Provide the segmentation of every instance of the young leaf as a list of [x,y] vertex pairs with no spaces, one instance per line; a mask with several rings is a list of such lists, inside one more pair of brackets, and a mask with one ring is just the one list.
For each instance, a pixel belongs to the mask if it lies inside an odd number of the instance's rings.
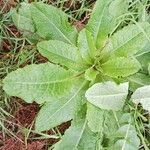
[[118,139],[110,149],[121,150],[137,150],[139,149],[140,141],[137,135],[135,128],[130,124],[126,125],[125,125],[121,127],[120,127],[116,133],[116,136],[118,136]]
[[[103,55],[105,56],[102,57],[107,57],[104,55],[106,53],[108,53],[109,56],[113,55],[121,57],[125,57],[132,56],[142,49],[148,42],[150,38],[150,37],[146,37],[150,34],[150,24],[146,22],[142,22],[144,23],[138,23],[138,25],[129,25],[121,30],[115,33],[109,40],[108,45],[107,43],[103,51],[104,54]],[[147,35],[147,36],[145,35],[146,33]]]
[[73,121],[71,126],[66,132],[62,139],[57,144],[56,142],[54,150],[84,150],[82,149],[90,150],[96,147],[96,145],[98,142],[98,135],[94,133],[91,132],[87,126],[87,121],[84,116],[80,114]]
[[85,73],[85,79],[89,81],[94,81],[95,80],[97,75],[98,75],[99,72],[93,68],[90,68],[86,70]]
[[105,42],[106,39],[107,41],[108,34],[110,31],[110,29],[111,23],[110,23],[112,19],[108,10],[110,2],[112,1],[110,0],[97,0],[97,1],[93,10],[92,13],[91,17],[86,27],[89,31],[93,34],[97,49],[98,48],[103,47]]
[[68,44],[64,42],[55,40],[52,40],[48,41],[43,41],[37,44],[37,48],[42,55],[47,58],[48,58],[48,60],[54,63],[60,64],[66,66],[66,67],[74,69],[75,65],[76,65],[77,57],[77,47],[76,47],[73,45]]
[[32,17],[34,22],[36,26],[37,32],[40,36],[46,39],[60,40],[71,44],[76,44],[77,30],[68,23],[68,18],[66,14],[57,8],[54,7],[49,5],[44,4],[39,2],[40,3],[33,3],[31,6]]
[[47,103],[43,106],[42,107],[37,117],[35,125],[35,129],[39,132],[51,129],[52,128],[61,124],[62,123],[70,120],[73,119],[76,113],[80,108],[83,104],[83,86],[85,86],[85,83],[84,83],[79,86],[79,84],[75,86],[74,87],[71,92],[60,99],[56,100],[57,101],[52,101],[48,103]]
[[3,88],[7,94],[11,96],[15,96],[19,97],[23,99],[27,102],[30,103],[34,101],[38,103],[42,103],[46,101],[50,101],[53,97],[57,98],[63,95],[71,89],[73,78],[73,73],[58,66],[50,63],[43,63],[45,64],[41,64],[37,65],[35,64],[22,68],[24,69],[19,69],[9,74],[3,81],[4,85]]
[[150,114],[150,85],[146,85],[148,86],[144,86],[137,89],[133,94],[131,98],[135,104],[137,104],[141,103],[141,104],[145,110],[148,110]]
[[102,69],[104,74],[114,78],[122,77],[126,77],[135,73],[138,72],[141,67],[140,63],[134,58],[129,58],[119,57],[115,57],[111,59],[110,59],[106,62],[101,65]]
[[128,7],[128,5],[126,1],[122,0],[114,0],[116,1],[108,0],[97,0],[97,1],[93,10],[92,13],[91,17],[86,27],[93,35],[96,43],[97,48],[102,48],[104,45],[108,37],[108,35],[115,26],[117,18],[121,15],[125,13]]
[[123,83],[119,85],[116,84],[116,83],[109,81],[108,82],[102,83],[97,83],[95,84],[87,90],[85,96],[90,103],[102,109],[113,110],[118,110],[122,109],[123,105],[128,93],[128,83]]
[[95,45],[94,40],[91,34],[88,30],[84,29],[80,31],[78,38],[78,43],[77,43],[79,50],[79,54],[80,52],[81,57],[83,60],[84,61],[88,64],[92,64],[92,59],[93,61],[96,52],[96,48]]

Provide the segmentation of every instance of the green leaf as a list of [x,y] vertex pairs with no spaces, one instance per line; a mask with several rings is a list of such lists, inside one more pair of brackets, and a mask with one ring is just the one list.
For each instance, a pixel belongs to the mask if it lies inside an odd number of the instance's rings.
[[[139,57],[145,54],[150,52],[150,39],[145,46],[139,51],[136,53],[135,57]],[[148,34],[147,36],[147,40],[149,38]]]
[[78,45],[77,43],[79,50],[79,54],[80,52],[81,57],[85,63],[86,62],[88,64],[92,64],[92,62],[94,58],[96,52],[96,48],[95,45],[94,40],[91,34],[88,30],[84,29],[80,31],[78,38]]
[[[107,43],[103,51],[104,55],[103,57],[109,57],[105,54],[108,54],[109,56],[116,55],[114,56],[125,57],[132,56],[138,52],[138,51],[142,50],[145,45],[147,44],[150,39],[149,35],[150,33],[150,24],[146,22],[142,22],[144,23],[139,23],[136,25],[129,25],[126,27],[125,27],[119,31],[115,33],[112,37],[110,37],[108,44]],[[106,59],[108,58],[103,58]]]
[[150,63],[148,66],[148,71],[150,76]]
[[34,33],[35,31],[34,25],[31,17],[30,4],[24,2],[20,4],[22,5],[21,6],[18,10],[14,9],[12,13],[12,19],[15,24],[19,30],[24,31],[24,33],[26,32],[30,33]]
[[17,11],[17,9],[13,9],[12,12],[12,19],[16,27],[22,32],[24,37],[28,38],[28,40],[31,40],[29,41],[34,43],[37,42],[38,38],[39,38],[37,34],[36,33],[36,32],[33,21],[31,15],[30,7],[31,5],[27,3],[23,2],[22,4],[21,2],[21,5]]
[[[118,128],[120,125],[128,123],[129,119],[130,121],[131,115],[129,114],[125,114],[121,111],[116,111],[118,112],[112,111],[103,110],[89,103],[88,102],[87,109],[87,113],[86,117],[88,121],[88,125],[93,132],[97,132],[101,133],[101,138],[104,138],[103,140],[105,140],[105,137],[106,135],[106,138],[111,138],[116,135],[116,130],[117,132]],[[103,141],[105,142],[107,141]]]
[[137,150],[139,149],[140,141],[137,135],[135,128],[130,124],[126,125],[125,125],[121,127],[120,127],[116,133],[116,137],[117,135],[119,139],[117,140],[111,148],[111,150],[113,149],[118,150]]
[[3,81],[4,85],[3,88],[7,94],[11,96],[15,96],[19,97],[23,99],[27,102],[30,103],[34,101],[38,103],[42,103],[46,101],[50,101],[51,99],[55,97],[55,99],[62,96],[63,95],[69,91],[72,85],[73,77],[73,73],[68,70],[68,71],[56,65],[54,65],[50,63],[45,63],[43,64],[39,64],[37,65],[35,64],[27,66],[21,69],[19,69],[9,74]]
[[95,80],[97,75],[98,75],[99,72],[93,68],[90,68],[86,70],[85,73],[85,79],[89,81],[94,81]]
[[97,83],[95,84],[87,90],[85,96],[90,103],[102,109],[113,110],[118,110],[122,109],[123,106],[128,93],[128,83],[123,83],[119,85],[116,84],[116,83],[109,81],[108,82],[102,83]]
[[78,115],[73,121],[71,126],[66,132],[62,139],[57,143],[56,142],[54,150],[86,150],[90,150],[94,148],[98,142],[98,138],[97,134],[91,132],[87,126],[87,121],[83,115]]
[[35,125],[35,129],[40,132],[43,131],[48,130],[54,127],[59,125],[64,122],[68,121],[74,118],[75,115],[80,108],[83,104],[84,103],[83,94],[84,91],[83,88],[85,85],[85,83],[83,83],[80,85],[78,81],[78,85],[75,85],[71,92],[60,99],[56,100],[57,101],[52,101],[48,103],[47,103],[43,106],[42,107],[37,117]]
[[138,88],[146,85],[150,85],[150,76],[145,74],[139,73],[137,73],[131,76],[127,77],[128,82],[129,80],[130,86],[130,90],[133,91],[134,91]]
[[86,117],[88,121],[88,125],[91,130],[91,131],[96,132],[101,132],[103,128],[104,118],[104,113],[106,112],[93,105],[89,103],[87,105],[87,113]]
[[128,7],[128,3],[126,1],[122,0],[114,0],[116,1],[108,0],[97,0],[97,1],[93,10],[92,13],[91,17],[86,27],[89,31],[93,34],[94,38],[97,48],[102,48],[105,44],[108,37],[108,35],[116,25],[118,17],[125,13]]
[[126,77],[135,73],[138,72],[141,67],[140,63],[134,58],[129,58],[119,57],[115,57],[111,59],[101,65],[102,69],[104,74],[109,76],[112,77],[116,78],[121,77]]
[[83,133],[86,127],[86,121],[84,120],[79,120],[77,123],[73,124],[72,125],[66,132],[65,135],[64,135],[62,140],[56,144],[54,150],[61,150],[63,149],[68,150],[78,150],[77,148],[81,139],[83,135]]
[[88,23],[86,27],[89,31],[93,34],[97,49],[98,48],[103,47],[106,40],[107,40],[108,34],[110,32],[110,28],[111,24],[110,23],[112,19],[110,16],[110,14],[108,10],[109,6],[111,0],[97,0],[97,1],[94,8],[92,12],[91,18],[90,18]]
[[148,110],[150,114],[150,85],[146,85],[148,86],[144,86],[137,89],[133,94],[131,98],[134,103],[137,104],[141,103],[141,104],[145,110]]
[[43,41],[37,44],[37,47],[39,51],[44,57],[48,58],[48,60],[54,63],[60,64],[66,66],[66,67],[74,69],[75,65],[76,67],[76,62],[78,58],[77,57],[77,47],[76,47],[73,45],[68,44],[64,42],[55,40],[52,40],[48,41]]
[[[123,113],[125,112],[120,111],[114,112],[116,111],[110,111],[98,109],[95,110],[96,113],[95,114],[91,112],[93,115],[89,116],[91,117],[86,119],[88,119],[88,126],[90,123],[90,128],[98,132],[99,132],[100,136],[99,138],[101,139],[101,143],[103,147],[103,148],[100,149],[109,149],[109,145],[110,146],[120,138],[119,136],[117,137],[116,133],[120,126],[124,125],[125,124],[129,124],[127,123],[131,122],[131,114]],[[97,108],[94,106],[92,110],[93,111],[94,111],[94,107]],[[94,124],[96,123],[97,125]],[[97,118],[97,122],[96,120]],[[98,126],[99,123],[99,127]],[[111,148],[110,150],[112,150]],[[99,119],[100,118],[102,119]],[[99,128],[99,131],[98,130]]]
[[66,14],[57,8],[54,7],[49,5],[45,4],[38,2],[40,3],[33,3],[31,6],[32,17],[34,22],[36,26],[37,32],[39,35],[45,39],[61,40],[62,41],[72,44],[76,44],[77,30],[68,23],[68,18]]
[[103,139],[108,141],[107,145],[105,145],[106,149],[111,150],[126,150],[130,149],[137,150],[140,144],[140,141],[137,135],[136,128],[135,130],[134,123],[134,119],[131,113],[125,113],[124,111],[122,112],[114,112],[104,113],[106,116],[104,120],[104,124],[107,128],[104,129],[105,133],[107,130],[107,134],[105,138]]
[[114,17],[112,18],[119,19],[117,18],[125,13],[127,13],[128,9],[128,1],[124,0],[116,0],[112,1],[109,7],[109,12],[111,12],[111,15]]
[[93,133],[88,127],[87,125],[84,131],[83,135],[78,146],[78,150],[85,150],[83,149],[88,150],[92,150],[93,148],[97,149],[97,150],[102,148],[101,142],[99,136],[99,134],[97,133]]
[[146,73],[148,73],[148,66],[150,63],[150,52],[146,53],[144,53],[144,54],[137,57],[136,56],[137,59],[140,63],[142,67],[142,71]]

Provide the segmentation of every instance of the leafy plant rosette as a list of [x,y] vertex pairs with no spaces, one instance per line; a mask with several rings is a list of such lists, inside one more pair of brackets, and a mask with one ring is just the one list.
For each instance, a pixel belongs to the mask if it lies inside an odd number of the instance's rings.
[[[71,125],[62,137],[60,141],[53,146],[54,150],[92,150],[96,149],[127,150],[138,150],[140,143],[140,139],[137,133],[135,124],[134,113],[127,103],[134,102],[137,106],[140,102],[144,109],[150,111],[150,78],[148,74],[148,68],[150,62],[147,56],[150,56],[150,52],[148,46],[150,43],[150,24],[147,22],[137,22],[130,16],[126,15],[128,10],[128,5],[127,1],[121,0],[97,0],[90,18],[86,26],[80,32],[68,22],[68,16],[58,8],[38,2],[29,4],[25,3],[21,4],[20,8],[13,10],[12,14],[12,18],[15,24],[31,44],[37,42],[37,48],[40,54],[47,58],[50,62],[39,64],[32,64],[12,72],[3,80],[3,88],[8,95],[12,96],[16,96],[23,99],[28,103],[36,102],[42,106],[36,119],[35,126],[36,131],[41,132],[55,127],[67,121],[71,120]],[[121,20],[128,20],[128,25]],[[129,90],[135,93],[129,95]]]

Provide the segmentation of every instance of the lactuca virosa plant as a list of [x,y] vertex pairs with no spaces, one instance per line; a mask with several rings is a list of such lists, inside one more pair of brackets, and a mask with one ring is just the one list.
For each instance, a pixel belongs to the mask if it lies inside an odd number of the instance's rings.
[[[133,117],[134,112],[130,111],[127,101],[137,104],[141,103],[144,109],[150,111],[150,88],[149,65],[150,61],[148,56],[150,56],[149,46],[150,44],[150,25],[146,20],[138,22],[134,20],[134,16],[128,13],[129,2],[125,0],[97,0],[90,18],[85,28],[78,32],[68,21],[68,16],[58,8],[39,2],[28,4],[23,2],[20,7],[12,11],[12,18],[15,24],[29,43],[37,45],[37,49],[41,55],[47,58],[50,62],[39,64],[33,64],[16,70],[7,75],[3,82],[5,92],[11,96],[16,96],[23,99],[28,103],[36,102],[42,106],[35,123],[35,130],[41,132],[55,127],[67,121],[71,120],[71,125],[60,141],[53,145],[54,150],[92,150],[96,149],[125,150],[138,150],[140,143],[140,138],[138,137]],[[135,93],[129,95],[129,90]]]

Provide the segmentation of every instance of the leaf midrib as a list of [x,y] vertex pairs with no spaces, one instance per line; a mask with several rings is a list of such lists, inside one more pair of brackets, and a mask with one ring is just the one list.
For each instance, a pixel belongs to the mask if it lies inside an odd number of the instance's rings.
[[[55,53],[51,51],[47,51],[49,50],[43,48],[43,47],[40,46],[41,49],[48,52],[48,53],[52,53],[52,54],[62,58],[62,59],[66,59],[67,60],[71,63],[75,63],[76,61],[68,58],[66,57],[62,57],[64,56],[57,54],[59,53]],[[40,50],[39,51],[42,53]],[[67,63],[68,63],[68,62],[67,61]]]
[[87,95],[87,96],[91,98],[95,98],[104,97],[111,97],[116,96],[125,95],[127,93],[122,93],[116,94],[118,93],[112,94],[107,93],[109,94],[105,95],[94,95],[96,96],[90,95],[91,96]]
[[65,103],[58,109],[56,109],[58,110],[54,112],[48,119],[48,120],[52,119],[55,115],[56,114],[61,110],[64,108],[65,108],[65,106],[73,100],[82,89],[85,84],[85,82],[84,82],[74,95]]
[[107,7],[106,8],[107,4],[103,9],[102,13],[98,26],[98,30],[97,30],[95,39],[97,42],[97,38],[99,33],[100,27],[102,23],[102,18],[103,20],[105,10]]
[[121,150],[125,150],[125,146],[127,142],[127,139],[128,137],[131,124],[129,122],[128,126],[127,131],[124,138],[124,142],[122,146]]
[[11,83],[14,84],[12,83],[17,84],[30,85],[37,85],[50,84],[58,83],[65,82],[69,80],[73,79],[73,77],[69,77],[71,78],[68,78],[60,80],[51,81],[43,82],[37,83],[39,82],[9,82]]
[[85,129],[87,122],[87,120],[85,119],[81,132],[79,137],[75,145],[75,148],[77,148],[81,139]]
[[[117,69],[122,70],[126,70],[126,69],[130,70],[128,69],[133,70],[131,69],[136,68],[138,67],[134,65],[133,67],[133,63],[131,66],[130,64],[130,67],[126,65],[114,67],[112,66],[108,66],[106,67],[105,65],[109,65],[107,64],[109,62],[107,62],[103,64],[102,65],[102,70],[104,65],[104,67],[105,68],[113,70],[117,70],[115,69],[119,70]],[[134,61],[134,63],[135,63],[135,62]]]

